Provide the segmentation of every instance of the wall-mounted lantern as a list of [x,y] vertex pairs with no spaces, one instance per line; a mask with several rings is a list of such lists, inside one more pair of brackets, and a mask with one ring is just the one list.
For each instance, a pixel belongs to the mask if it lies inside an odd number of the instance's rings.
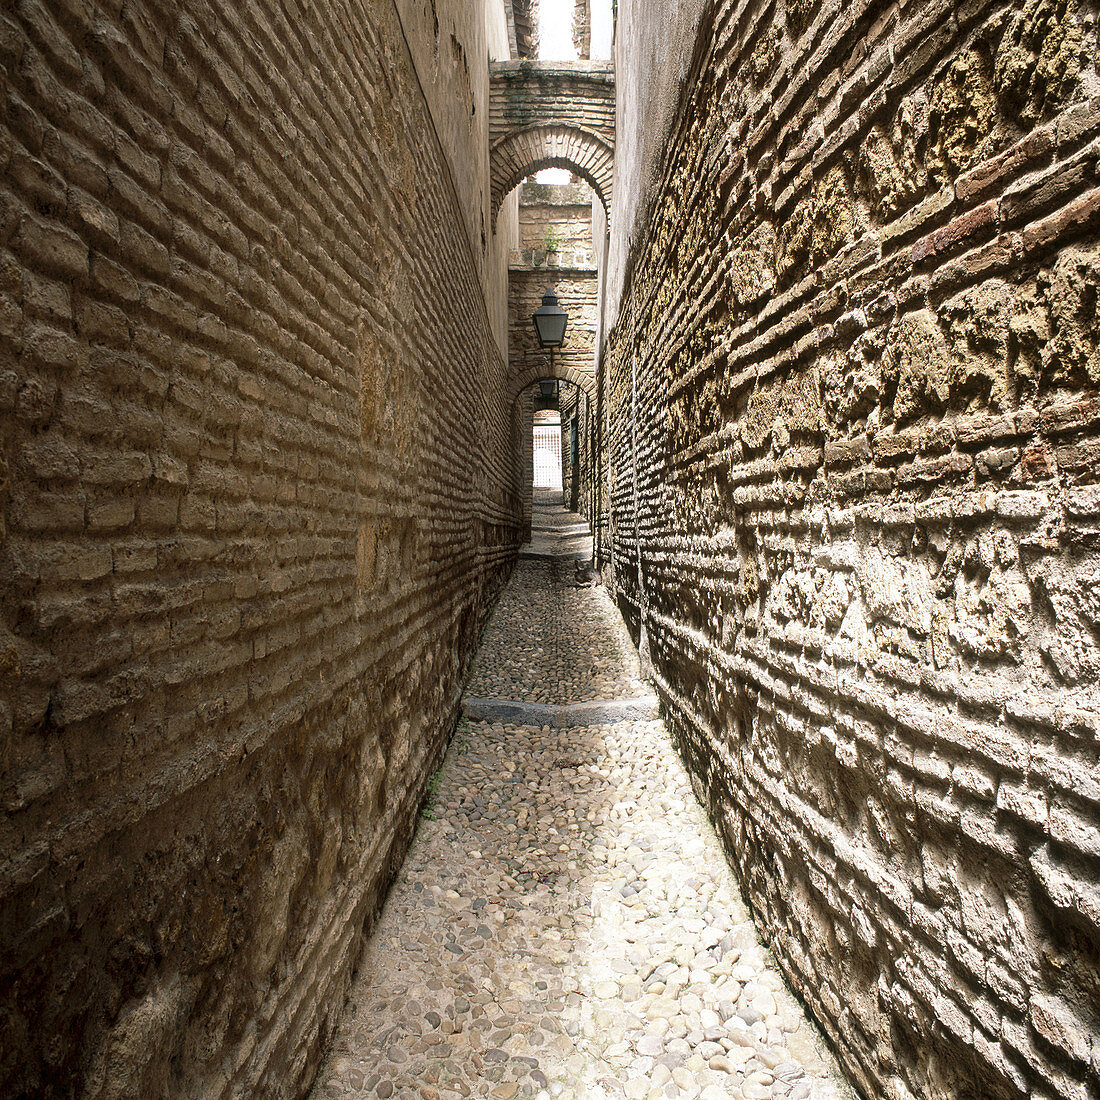
[[552,289],[548,288],[543,295],[541,307],[535,311],[532,317],[540,347],[552,351],[561,347],[563,343],[568,319],[568,314],[559,306],[557,297]]
[[558,395],[558,384],[556,379],[544,379],[539,381],[539,386],[541,397],[546,400],[550,400],[555,399]]

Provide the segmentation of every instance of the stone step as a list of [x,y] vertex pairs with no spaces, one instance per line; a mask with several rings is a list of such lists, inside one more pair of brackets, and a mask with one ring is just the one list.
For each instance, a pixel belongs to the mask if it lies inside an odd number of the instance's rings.
[[565,704],[538,704],[518,700],[465,697],[462,706],[463,716],[473,721],[502,722],[518,725],[559,727],[608,725],[624,721],[655,719],[659,717],[658,698],[655,693],[626,698],[584,701]]

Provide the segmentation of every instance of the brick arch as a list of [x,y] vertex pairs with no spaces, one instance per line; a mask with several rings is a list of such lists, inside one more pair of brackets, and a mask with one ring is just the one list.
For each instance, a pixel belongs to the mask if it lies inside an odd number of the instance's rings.
[[513,403],[525,389],[541,380],[552,379],[569,382],[581,388],[591,401],[595,401],[595,377],[591,371],[585,371],[567,363],[555,361],[552,368],[549,361],[527,367],[510,379],[508,397]]
[[523,179],[545,168],[555,167],[570,170],[586,181],[593,188],[608,213],[614,169],[614,150],[595,133],[579,127],[557,124],[532,126],[509,134],[494,145],[490,152],[491,213],[494,227],[502,201]]

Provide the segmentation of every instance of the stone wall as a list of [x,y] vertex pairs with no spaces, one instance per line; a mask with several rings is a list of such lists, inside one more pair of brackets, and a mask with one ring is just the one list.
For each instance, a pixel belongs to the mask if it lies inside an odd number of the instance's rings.
[[586,60],[591,57],[591,41],[592,33],[590,0],[575,0],[572,19],[572,30],[573,42],[579,59]]
[[578,509],[581,482],[574,464],[572,443],[573,433],[572,419],[577,418],[577,429],[580,430],[581,403],[578,388],[564,384],[560,386],[559,400],[561,439],[563,501],[565,508],[575,511]]
[[[536,268],[514,267],[510,270],[509,285],[510,335],[509,376],[515,390],[540,378],[558,377],[591,387],[594,374],[594,346],[596,317],[597,277],[594,269],[554,266]],[[552,364],[550,352],[539,347],[531,317],[541,304],[546,288],[554,289],[561,307],[569,314],[565,344],[562,349],[554,352]]]
[[616,109],[615,114],[616,172],[613,199],[614,218],[608,243],[597,241],[597,252],[607,249],[606,259],[601,254],[598,265],[605,271],[606,291],[601,300],[601,326],[606,332],[614,323],[628,277],[629,264],[643,238],[653,204],[659,191],[671,127],[675,124],[685,81],[691,68],[698,26],[706,0],[662,0],[658,12],[648,0],[616,0],[613,35]]
[[531,532],[533,497],[533,431],[536,396],[538,391],[536,386],[532,385],[525,389],[518,395],[513,404],[513,448],[518,457],[518,465],[521,472],[521,512],[523,520],[521,534],[524,541],[529,540]]
[[496,220],[495,233],[490,209],[484,200],[489,188],[489,161],[486,154],[490,126],[489,89],[484,60],[487,55],[495,62],[509,62],[512,48],[505,8],[512,0],[389,0],[396,6],[416,74],[455,185],[451,188],[462,211],[473,250],[472,259],[483,286],[493,332],[500,347],[504,347],[507,321],[505,296],[500,292],[506,283],[510,250],[515,247],[515,219],[510,213]]
[[[550,262],[563,263],[570,267],[594,267],[594,256],[592,230],[592,191],[584,184],[553,185],[528,182],[520,186],[518,255],[513,254],[513,263],[518,266],[547,266]],[[548,256],[548,247],[551,243],[557,251],[557,256]]]
[[[477,204],[456,189],[451,159],[484,125],[439,140],[393,4],[350,0],[303,7],[190,0],[181,5],[90,3],[8,5],[0,19],[3,88],[0,154],[0,730],[0,1093],[9,1096],[301,1096],[337,1012],[363,935],[410,835],[424,784],[448,737],[468,656],[514,553],[522,488],[511,449],[512,409],[490,318],[505,309]],[[441,81],[467,74],[473,104],[487,103],[485,24],[439,71]]]
[[[866,1096],[903,1100],[994,1100],[1100,1096],[1100,785],[1097,680],[1100,673],[1100,336],[1096,312],[1100,279],[1100,129],[1094,9],[1048,0],[876,4],[780,0],[776,5],[718,2],[705,7],[684,96],[648,199],[630,167],[636,124],[620,124],[617,179],[653,205],[638,215],[613,207],[610,320],[597,422],[606,416],[612,577],[620,603],[651,657],[669,720],[771,946]],[[620,6],[619,43],[651,41],[660,31],[656,14],[628,2]],[[620,112],[644,93],[645,64],[617,67]]]
[[[559,404],[561,415],[563,474],[563,496],[565,507],[582,515],[592,523],[595,493],[594,477],[596,468],[593,459],[594,427],[592,419],[593,403],[581,388],[562,383]],[[571,425],[575,417],[577,445],[575,463],[572,448],[573,429]]]

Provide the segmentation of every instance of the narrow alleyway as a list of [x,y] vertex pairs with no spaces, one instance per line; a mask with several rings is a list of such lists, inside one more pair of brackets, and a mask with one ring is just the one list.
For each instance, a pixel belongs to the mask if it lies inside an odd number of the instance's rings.
[[627,1097],[783,1098],[829,1100],[849,1095],[812,1029],[761,948],[722,852],[672,748],[620,617],[608,596],[576,567],[587,545],[578,518],[536,501],[534,538],[493,615],[469,686],[464,716],[407,859],[381,917],[313,1096],[317,1100],[359,1097]]

